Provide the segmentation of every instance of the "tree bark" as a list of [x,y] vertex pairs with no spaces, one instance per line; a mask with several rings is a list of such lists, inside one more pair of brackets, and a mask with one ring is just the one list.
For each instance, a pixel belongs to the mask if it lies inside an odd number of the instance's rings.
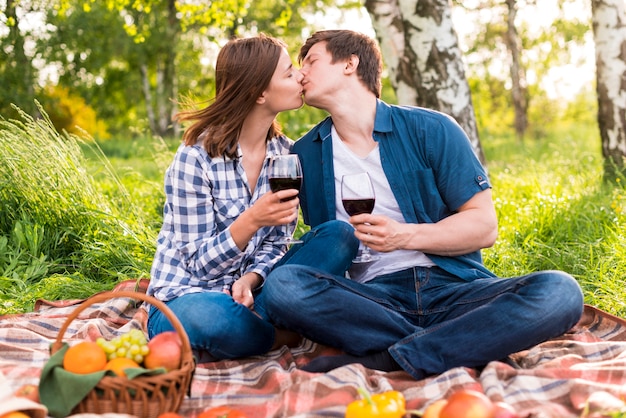
[[506,0],[506,4],[508,13],[507,22],[507,30],[505,34],[505,41],[511,57],[510,70],[512,85],[512,98],[514,109],[515,121],[514,121],[516,133],[519,139],[523,139],[525,133],[528,125],[527,111],[528,107],[525,70],[521,63],[520,59],[522,48],[521,41],[515,25],[515,21],[517,14],[517,0]]
[[177,110],[176,102],[178,93],[176,78],[176,59],[177,47],[181,29],[176,7],[175,0],[168,0],[165,5],[164,16],[166,23],[158,40],[160,46],[145,59],[151,62],[150,66],[144,63],[140,65],[140,69],[148,123],[153,134],[162,137],[171,137],[178,134],[178,126],[173,120],[174,114]]
[[461,52],[451,18],[451,7],[448,0],[365,0],[365,6],[371,18],[381,48],[392,85],[395,90],[399,104],[421,106],[437,110],[450,115],[460,124],[467,134],[475,152],[481,162],[485,164],[485,157],[479,139],[469,85],[466,78]]
[[596,56],[596,72],[598,108],[598,121],[602,143],[602,148],[604,160],[605,174],[610,177],[618,173],[626,173],[626,2],[622,0],[592,0],[592,19]]
[[10,87],[12,90],[13,103],[32,116],[37,117],[38,113],[34,103],[34,78],[32,65],[30,59],[26,56],[24,48],[25,42],[24,36],[20,32],[19,25],[20,21],[17,11],[18,2],[14,0],[7,0],[5,10],[5,14],[7,18],[11,19],[13,23],[9,25],[9,37],[12,47],[9,52],[4,70],[8,76]]

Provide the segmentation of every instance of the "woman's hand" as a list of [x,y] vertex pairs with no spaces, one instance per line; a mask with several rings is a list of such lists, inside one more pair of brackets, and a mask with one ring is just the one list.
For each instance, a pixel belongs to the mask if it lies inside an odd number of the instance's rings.
[[[240,250],[244,250],[250,240],[259,229],[265,226],[276,226],[288,224],[297,219],[299,200],[296,196],[299,192],[294,189],[289,189],[276,192],[267,192],[262,196],[251,206],[242,213],[239,216],[230,226],[231,235]],[[291,198],[291,200],[284,200]]]
[[246,212],[250,212],[252,216],[252,221],[260,227],[267,226],[275,226],[287,224],[291,222],[297,218],[299,201],[297,197],[298,192],[295,188],[276,192],[267,192],[256,201]]
[[235,301],[251,309],[254,304],[254,299],[252,290],[260,285],[262,278],[256,273],[247,273],[234,282],[231,287],[231,295]]

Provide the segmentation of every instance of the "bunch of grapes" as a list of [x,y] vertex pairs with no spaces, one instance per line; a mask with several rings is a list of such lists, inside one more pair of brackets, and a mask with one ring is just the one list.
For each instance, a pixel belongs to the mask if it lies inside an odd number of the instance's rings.
[[147,338],[140,329],[133,329],[123,334],[115,337],[109,341],[101,337],[96,340],[96,342],[105,352],[108,360],[119,357],[124,357],[132,359],[138,364],[142,364],[145,357],[150,351]]

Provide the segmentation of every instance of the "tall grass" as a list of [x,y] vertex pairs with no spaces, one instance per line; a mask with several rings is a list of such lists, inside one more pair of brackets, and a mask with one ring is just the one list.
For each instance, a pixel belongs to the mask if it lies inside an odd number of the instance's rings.
[[[91,141],[95,161],[88,165],[80,146],[89,146],[89,140],[73,135],[57,133],[44,111],[40,108],[43,118],[35,120],[18,109],[22,120],[0,121],[0,249],[0,313],[28,310],[37,297],[58,298],[80,297],[111,287],[117,280],[145,276],[151,260],[154,238],[153,231],[144,227],[141,212],[113,171],[104,154],[97,152],[97,146]],[[88,170],[89,165],[104,175],[115,189],[114,193],[105,193]]]
[[602,161],[599,134],[594,126],[574,126],[537,141],[518,142],[511,138],[482,138],[489,165],[499,223],[499,238],[495,246],[483,252],[486,264],[501,276],[512,276],[545,269],[560,269],[573,274],[582,286],[586,302],[621,316],[626,316],[626,191],[623,178],[614,183],[603,183]]
[[[88,296],[96,291],[112,287],[118,280],[148,276],[163,205],[162,178],[180,140],[164,141],[156,137],[133,141],[122,139],[109,141],[97,147],[91,140],[55,133],[46,119],[34,121],[24,116],[24,122],[4,121],[0,126],[0,300],[0,313],[29,311],[35,298],[59,299]],[[500,276],[514,276],[544,269],[560,269],[572,273],[583,287],[586,302],[617,315],[626,317],[626,191],[624,178],[612,184],[603,182],[600,141],[596,126],[570,126],[549,133],[545,138],[520,142],[513,136],[483,136],[481,140],[487,159],[499,221],[499,238],[494,246],[483,251],[485,263]],[[298,234],[306,229],[301,223]]]

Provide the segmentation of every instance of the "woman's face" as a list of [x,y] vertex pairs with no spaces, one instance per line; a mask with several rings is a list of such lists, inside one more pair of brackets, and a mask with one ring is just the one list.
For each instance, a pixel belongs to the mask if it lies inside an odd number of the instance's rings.
[[286,50],[283,49],[276,68],[268,87],[264,92],[265,102],[273,112],[277,113],[283,111],[300,108],[303,104],[301,79],[303,78],[300,72],[293,65],[291,59]]

